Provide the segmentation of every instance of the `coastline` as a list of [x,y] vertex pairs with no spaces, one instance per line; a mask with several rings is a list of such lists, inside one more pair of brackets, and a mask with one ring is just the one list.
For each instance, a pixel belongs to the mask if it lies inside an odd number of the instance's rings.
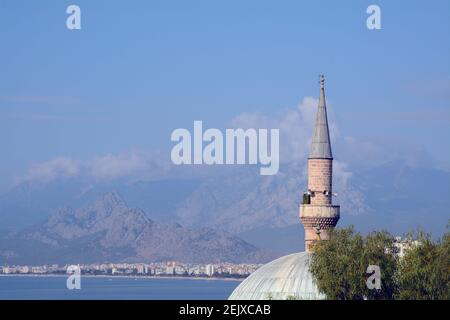
[[[99,275],[85,274],[81,274],[81,278],[106,278],[111,279],[115,278],[136,279],[136,280],[141,279],[160,279],[183,280],[209,280],[216,281],[220,280],[225,281],[231,281],[242,282],[246,278],[231,278],[209,277],[200,277],[178,276],[157,276],[141,275],[137,276],[129,275]],[[0,274],[0,277],[43,277],[41,278],[48,277],[60,277],[67,278],[71,274]]]

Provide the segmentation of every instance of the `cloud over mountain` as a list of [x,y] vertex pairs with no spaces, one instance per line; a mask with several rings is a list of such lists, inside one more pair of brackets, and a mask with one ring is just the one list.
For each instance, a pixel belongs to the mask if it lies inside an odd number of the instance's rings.
[[296,108],[283,110],[274,116],[269,116],[259,113],[243,113],[231,120],[230,126],[234,128],[259,128],[280,129],[280,158],[281,162],[286,162],[304,159],[307,155],[309,148],[309,144],[313,128],[316,110],[317,110],[318,100],[312,97],[305,97],[300,104]]
[[[196,175],[204,176],[216,173],[211,167],[203,165],[191,166],[176,166],[171,163],[169,149],[162,151],[127,151],[115,154],[111,153],[99,155],[83,160],[65,156],[61,156],[39,163],[32,164],[26,173],[15,178],[15,185],[25,182],[47,183],[59,179],[75,178],[82,177],[98,181],[137,177],[141,178],[162,177],[173,174]],[[352,174],[353,166],[359,166],[363,165],[372,166],[399,159],[406,161],[410,164],[428,164],[433,162],[426,152],[412,143],[393,141],[393,138],[385,139],[379,137],[365,138],[357,138],[348,134],[342,134],[338,124],[333,115],[332,102],[327,106],[329,123],[335,161],[335,174],[338,180],[345,181]],[[227,127],[234,128],[263,128],[280,130],[280,163],[302,162],[307,158],[313,129],[318,102],[316,98],[306,96],[296,108],[288,108],[272,116],[261,113],[243,113],[230,120]],[[170,137],[167,137],[168,147],[170,147]]]
[[136,151],[134,152],[125,152],[117,154],[112,154],[100,155],[84,161],[64,156],[57,157],[54,159],[31,165],[26,174],[16,177],[15,182],[16,185],[21,183],[28,182],[47,183],[58,179],[77,178],[83,177],[98,180],[106,180],[137,176],[144,174],[150,175],[158,171],[163,172],[171,165],[166,161],[161,160],[161,154],[157,152],[146,152]]

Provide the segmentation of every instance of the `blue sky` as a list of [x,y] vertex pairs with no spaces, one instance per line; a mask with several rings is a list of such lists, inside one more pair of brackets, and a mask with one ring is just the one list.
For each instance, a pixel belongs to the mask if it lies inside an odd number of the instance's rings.
[[[325,73],[327,78],[327,98],[333,110],[332,115],[342,135],[406,145],[425,154],[439,167],[450,169],[450,1],[438,1],[213,1],[31,1],[1,0],[0,6],[0,143],[2,154],[0,161],[0,189],[6,187],[33,164],[63,156],[83,160],[100,155],[135,150],[171,149],[170,134],[176,128],[192,126],[193,120],[203,120],[206,127],[223,127],[241,113],[257,112],[270,117],[287,108],[295,108],[305,97],[318,95],[318,73]],[[82,13],[82,30],[69,31],[65,26],[67,7],[70,3],[80,5]],[[382,14],[382,30],[367,30],[366,25],[366,7],[371,4],[380,5]]]

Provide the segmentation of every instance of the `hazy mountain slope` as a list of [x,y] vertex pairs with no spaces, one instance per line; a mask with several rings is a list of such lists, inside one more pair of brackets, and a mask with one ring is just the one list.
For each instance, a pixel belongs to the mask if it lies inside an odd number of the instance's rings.
[[367,205],[372,209],[365,214],[353,217],[346,217],[349,223],[354,223],[361,229],[367,230],[384,228],[400,234],[406,231],[420,227],[437,236],[442,235],[450,218],[450,173],[444,171],[428,168],[415,168],[398,161],[394,161],[379,167],[357,173],[359,178],[353,183],[357,183],[365,195]]
[[157,223],[148,218],[142,210],[129,208],[124,201],[115,193],[107,193],[85,208],[75,209],[65,208],[52,215],[44,223],[27,230],[11,235],[0,242],[0,262],[5,263],[79,263],[116,261],[145,262],[173,260],[187,262],[213,262],[217,261],[240,262],[259,262],[266,261],[273,256],[234,236],[207,228],[197,229],[187,229],[178,224],[163,224]]
[[8,192],[0,196],[0,230],[19,230],[45,220],[51,214],[60,207],[67,206],[77,207],[86,205],[104,193],[114,190],[120,193],[130,206],[141,208],[151,217],[159,221],[172,221],[178,207],[181,203],[199,184],[197,180],[175,179],[169,178],[164,180],[131,182],[124,179],[115,181],[101,183],[80,179],[55,180],[49,183],[24,183],[14,188]]
[[277,228],[263,227],[257,228],[238,234],[239,237],[248,242],[260,248],[264,248],[283,255],[297,252],[304,251],[304,230],[302,225],[298,222],[289,226]]
[[[298,206],[301,200],[301,192],[306,189],[306,172],[304,163],[292,163],[288,165],[282,165],[278,174],[274,176],[260,176],[257,167],[241,167],[231,168],[224,173],[219,171],[198,175],[197,179],[181,179],[176,175],[169,174],[160,180],[132,182],[123,180],[100,184],[89,181],[67,180],[32,186],[23,185],[0,197],[0,227],[11,226],[19,227],[41,221],[58,207],[65,205],[79,206],[84,205],[102,193],[117,189],[131,207],[140,207],[145,211],[148,217],[158,222],[178,222],[187,227],[209,227],[223,230],[236,234],[250,232],[254,229],[274,230],[298,224]],[[436,235],[442,234],[449,218],[450,196],[450,173],[441,170],[421,167],[413,167],[398,161],[362,170],[346,171],[335,162],[334,181],[334,191],[339,194],[333,201],[341,206],[341,218],[339,225],[355,224],[357,229],[364,231],[375,229],[387,229],[394,233],[399,234],[420,226]]]
[[[295,163],[282,166],[278,174],[273,176],[262,176],[257,172],[248,170],[235,175],[231,175],[224,177],[214,177],[206,180],[183,202],[177,213],[178,221],[184,225],[193,226],[201,225],[226,230],[233,233],[240,233],[256,228],[276,228],[285,227],[299,222],[299,205],[301,201],[302,193],[306,188],[306,173],[304,165],[300,163]],[[346,181],[339,176],[335,181],[335,190],[340,195],[334,200],[341,204],[343,212],[357,215],[369,211],[362,193],[355,185]]]

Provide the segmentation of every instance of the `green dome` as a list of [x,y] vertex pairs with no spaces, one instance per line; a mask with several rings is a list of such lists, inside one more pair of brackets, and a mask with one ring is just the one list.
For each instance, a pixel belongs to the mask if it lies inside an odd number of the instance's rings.
[[309,300],[324,299],[324,295],[320,294],[315,283],[312,275],[308,269],[308,262],[310,257],[310,253],[304,252],[292,254],[277,259],[264,265],[254,272],[239,285],[230,295],[229,300],[265,300],[272,299],[276,300],[295,299],[305,299]]

